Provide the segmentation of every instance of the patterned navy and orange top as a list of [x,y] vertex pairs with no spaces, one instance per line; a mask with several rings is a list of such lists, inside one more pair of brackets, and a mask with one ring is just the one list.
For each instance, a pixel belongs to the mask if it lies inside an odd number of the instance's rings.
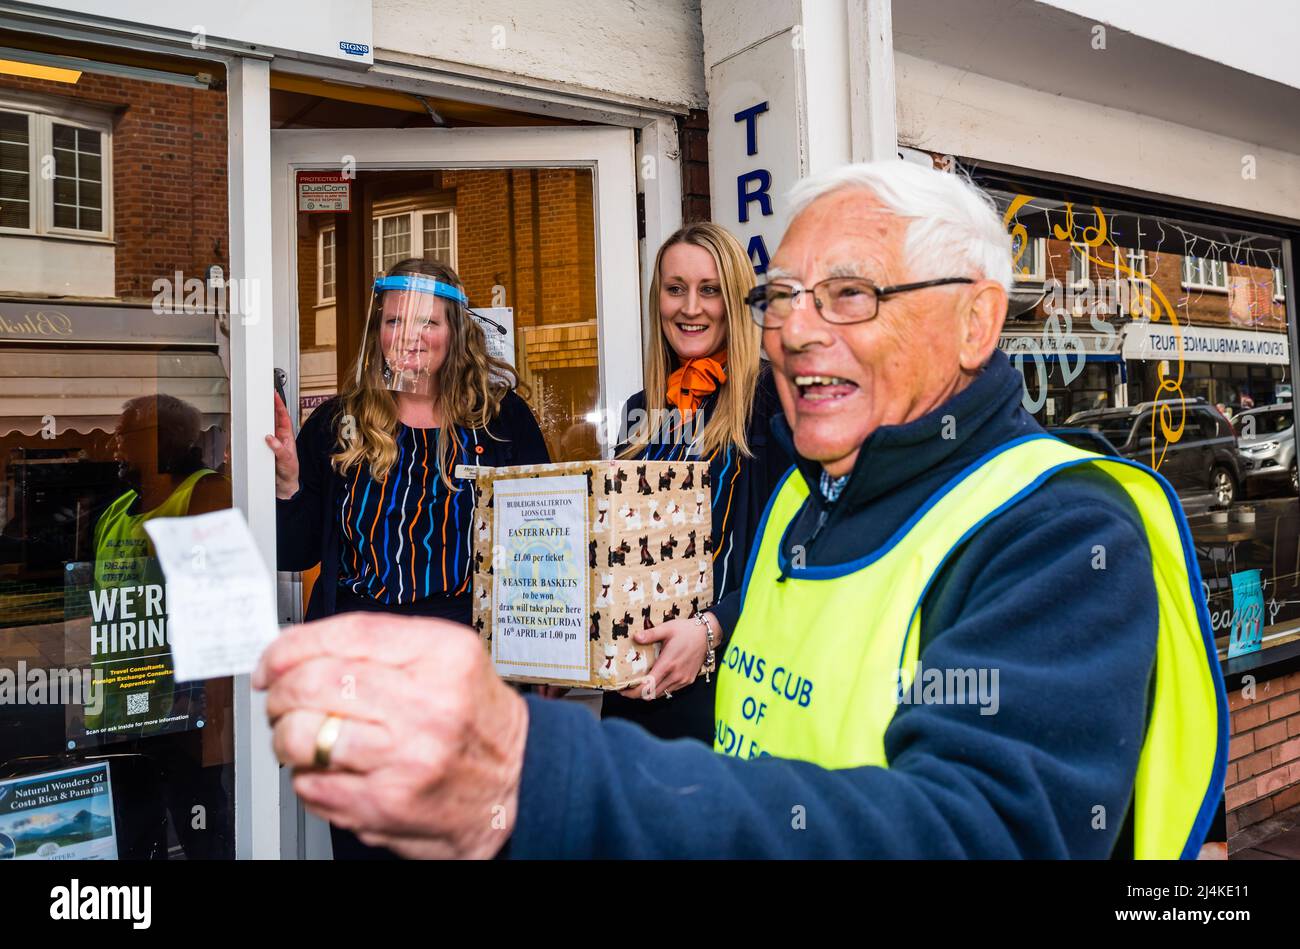
[[[322,573],[312,592],[305,618],[311,619],[351,610],[376,610],[438,616],[469,623],[473,548],[470,534],[475,496],[473,479],[452,479],[453,491],[441,481],[435,429],[415,429],[399,424],[396,434],[398,458],[387,475],[374,479],[364,463],[341,475],[331,465],[341,404],[336,398],[315,409],[297,436],[301,488],[293,498],[277,501],[278,570],[306,570],[320,563]],[[524,400],[512,392],[505,395],[498,416],[483,430],[456,429],[456,464],[496,466],[546,463],[550,458],[538,424]]]
[[[793,463],[784,450],[770,438],[769,429],[770,418],[782,412],[769,365],[763,364],[757,384],[747,437],[752,457],[745,457],[732,444],[716,450],[702,460],[708,463],[713,518],[714,612],[728,633],[739,614],[738,592],[742,584],[752,542],[768,500],[777,483]],[[645,460],[679,461],[695,460],[694,446],[679,438],[665,437],[645,448],[638,457]],[[707,423],[718,397],[716,392],[703,403],[699,430]],[[644,408],[644,392],[629,399],[627,412]]]

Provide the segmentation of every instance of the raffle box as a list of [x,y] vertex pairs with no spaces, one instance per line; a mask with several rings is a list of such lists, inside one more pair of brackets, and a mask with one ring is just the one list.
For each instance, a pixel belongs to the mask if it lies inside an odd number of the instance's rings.
[[478,497],[474,517],[475,556],[473,624],[489,648],[498,674],[513,681],[618,690],[641,681],[657,656],[659,646],[637,646],[630,634],[678,618],[688,618],[712,605],[712,550],[709,468],[706,462],[600,461],[492,468],[458,468],[457,475],[477,478]]

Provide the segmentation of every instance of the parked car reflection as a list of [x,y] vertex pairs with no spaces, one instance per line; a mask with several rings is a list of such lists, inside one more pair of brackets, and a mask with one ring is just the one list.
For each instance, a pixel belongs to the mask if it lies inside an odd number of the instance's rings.
[[[1073,414],[1066,421],[1067,427],[1097,430],[1116,448],[1119,455],[1146,464],[1150,463],[1153,441],[1153,416],[1158,406],[1171,406],[1176,423],[1180,403],[1185,412],[1181,438],[1168,444],[1158,470],[1171,484],[1188,508],[1189,502],[1208,494],[1208,500],[1221,505],[1230,505],[1241,496],[1242,477],[1239,465],[1236,436],[1229,421],[1208,402],[1200,398],[1142,403],[1132,407],[1089,410]],[[1158,438],[1159,426],[1157,418],[1155,429]]]
[[1297,475],[1294,423],[1291,403],[1283,403],[1254,409],[1241,413],[1235,421],[1238,438],[1239,467],[1249,493],[1261,493],[1270,489],[1288,491],[1292,495],[1300,494],[1300,479]]

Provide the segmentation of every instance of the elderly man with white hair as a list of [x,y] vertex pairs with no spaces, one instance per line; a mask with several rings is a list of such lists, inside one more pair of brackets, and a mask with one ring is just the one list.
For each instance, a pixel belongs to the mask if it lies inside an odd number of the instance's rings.
[[266,689],[278,756],[298,769],[293,785],[309,807],[368,842],[414,857],[1195,857],[1219,801],[1226,763],[1226,704],[1190,536],[1169,487],[1147,468],[1082,452],[1047,435],[1021,407],[1023,378],[997,348],[1010,280],[1009,241],[988,198],[961,178],[899,162],[852,165],[800,184],[791,195],[793,215],[765,282],[748,300],[775,372],[784,412],[772,425],[798,458],[770,503],[746,573],[740,619],[721,652],[714,751],[688,741],[662,742],[623,722],[600,722],[572,704],[519,696],[496,678],[481,643],[468,630],[416,619],[346,615],[292,630],[269,649],[254,680]]

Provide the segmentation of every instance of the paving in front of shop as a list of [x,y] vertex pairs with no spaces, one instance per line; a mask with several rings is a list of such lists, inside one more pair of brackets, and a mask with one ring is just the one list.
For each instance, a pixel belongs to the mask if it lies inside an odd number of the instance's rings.
[[1230,842],[1230,860],[1300,860],[1300,805],[1281,813],[1268,820],[1252,826],[1235,837]]

